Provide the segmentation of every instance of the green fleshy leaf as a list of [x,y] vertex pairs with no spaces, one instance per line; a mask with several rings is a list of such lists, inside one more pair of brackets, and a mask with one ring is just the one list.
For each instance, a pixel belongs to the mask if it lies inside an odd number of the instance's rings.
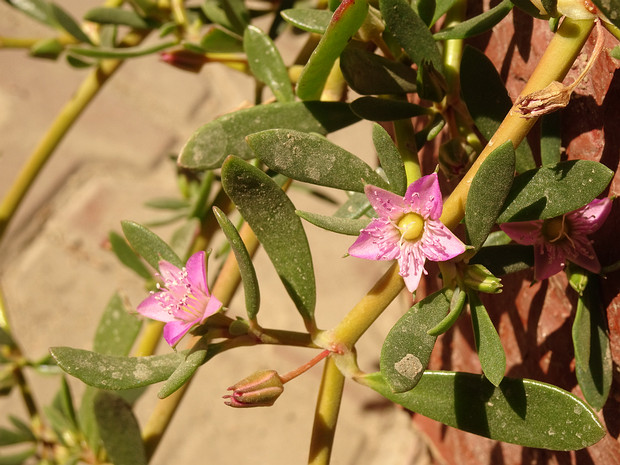
[[0,456],[0,465],[22,465],[26,462],[28,458],[33,457],[37,453],[37,449],[35,447],[13,454]]
[[540,143],[541,147],[541,157],[542,165],[545,166],[555,165],[561,161],[561,112],[553,112],[543,116],[541,120],[541,139]]
[[433,114],[432,110],[406,101],[391,100],[380,98],[365,96],[355,100],[350,104],[353,112],[357,115],[364,119],[374,121],[392,121],[411,118],[417,116]]
[[381,166],[383,169],[390,185],[390,191],[402,196],[406,194],[407,184],[406,174],[403,161],[399,151],[392,139],[385,129],[378,124],[374,124],[372,133],[373,141]]
[[472,264],[482,264],[495,276],[502,276],[524,270],[534,266],[534,258],[533,247],[515,244],[487,246],[481,248],[471,261]]
[[463,39],[472,37],[481,34],[490,30],[504,18],[513,8],[513,3],[509,0],[503,0],[502,2],[485,12],[468,20],[464,21],[453,27],[445,29],[433,35],[435,40],[444,40]]
[[597,197],[606,188],[613,176],[613,172],[601,163],[585,160],[573,160],[529,171],[516,177],[509,193],[503,210],[498,219],[499,223],[553,218],[575,210],[587,204]]
[[50,39],[43,39],[38,41],[30,48],[29,52],[32,57],[48,59],[52,60],[56,60],[60,54],[64,51],[64,47],[55,37]]
[[397,41],[414,63],[421,67],[424,60],[431,62],[436,70],[441,74],[443,73],[443,62],[441,54],[433,37],[424,21],[419,17],[406,0],[380,0],[380,9],[388,29],[395,37]]
[[528,15],[538,19],[548,20],[550,16],[541,14],[540,10],[529,0],[513,0],[513,4],[520,9],[528,14]]
[[102,389],[113,390],[131,389],[145,386],[159,382],[169,378],[176,368],[185,358],[184,352],[153,356],[141,357],[132,357],[105,355],[85,350],[66,347],[52,347],[49,352],[65,372],[81,380],[88,385]]
[[288,177],[305,182],[350,191],[363,192],[365,184],[370,184],[384,188],[388,187],[386,182],[366,163],[354,155],[329,141],[323,136],[285,129],[273,129],[251,135],[247,137],[248,144],[255,153],[257,157],[271,169]]
[[620,45],[616,45],[610,52],[610,56],[617,60],[620,60]]
[[362,25],[368,12],[368,4],[366,0],[343,0],[335,11],[327,28],[322,38],[310,57],[299,78],[297,86],[297,96],[303,100],[319,100],[329,74],[338,58],[352,37]]
[[138,423],[129,406],[120,396],[111,392],[99,391],[94,399],[94,410],[101,438],[111,462],[117,465],[144,465],[148,463]]
[[78,69],[83,69],[92,67],[96,65],[96,63],[92,61],[87,61],[70,54],[67,54],[66,57],[67,63],[72,67]]
[[558,15],[557,6],[557,0],[541,0],[542,5],[544,9],[550,16],[554,17]]
[[437,337],[450,329],[458,319],[461,314],[465,304],[467,296],[466,292],[462,290],[457,286],[454,290],[450,303],[449,313],[434,327],[427,331],[428,335]]
[[507,141],[490,153],[473,178],[467,198],[465,212],[465,224],[471,245],[477,250],[481,247],[497,220],[513,182],[515,167],[515,155],[513,146],[511,141]]
[[93,350],[98,353],[108,355],[126,356],[130,351],[140,330],[142,322],[129,312],[122,299],[119,294],[114,294],[107,305],[97,327],[93,344]]
[[415,10],[418,15],[424,22],[429,28],[434,17],[435,10],[436,6],[435,0],[418,0],[413,2],[412,6]]
[[250,14],[243,0],[219,0],[218,3],[225,13],[232,27],[232,31],[242,36],[245,29],[250,23]]
[[475,292],[469,292],[468,297],[470,306],[474,336],[476,348],[483,372],[488,380],[495,386],[499,386],[504,376],[506,369],[506,356],[499,336],[484,306]]
[[5,2],[28,16],[48,26],[57,27],[57,23],[51,11],[51,6],[49,2],[42,0],[5,0]]
[[235,157],[228,157],[222,167],[222,183],[225,191],[238,208],[242,216],[248,223],[265,249],[285,287],[301,315],[307,323],[313,320],[316,297],[315,279],[309,245],[301,221],[295,213],[295,207],[279,186],[268,176],[260,170]]
[[143,204],[150,208],[156,209],[169,210],[178,210],[185,209],[189,208],[190,204],[188,200],[175,197],[161,197],[159,198],[155,198],[148,201]]
[[434,14],[429,27],[432,27],[456,2],[456,0],[437,0],[436,2]]
[[15,342],[11,336],[4,328],[0,327],[0,346],[16,347],[14,346],[16,346]]
[[609,338],[603,309],[600,300],[597,279],[596,275],[590,275],[587,287],[579,298],[574,322],[572,328],[572,336],[575,355],[575,371],[579,385],[586,400],[594,409],[599,410],[603,408],[609,395],[611,385],[613,378],[613,365],[611,356]]
[[52,14],[60,26],[68,33],[80,42],[93,45],[90,38],[85,34],[81,27],[73,17],[62,8],[54,3],[50,3],[51,11]]
[[0,446],[4,446],[22,443],[27,442],[36,442],[36,439],[34,435],[31,431],[14,430],[10,430],[2,427],[0,427]]
[[128,10],[122,8],[104,7],[97,7],[90,10],[85,14],[84,19],[93,22],[100,24],[122,25],[137,29],[147,29],[152,26],[149,21],[142,17],[134,11]]
[[152,279],[152,274],[122,236],[112,231],[109,234],[109,239],[113,252],[121,262],[140,276],[146,279]]
[[158,44],[145,47],[144,46],[120,48],[106,48],[102,47],[98,48],[92,48],[70,47],[67,49],[72,53],[78,55],[102,59],[112,58],[113,59],[124,59],[144,56],[156,53],[172,47],[176,45],[178,41],[168,41]]
[[304,8],[295,8],[281,11],[281,16],[290,24],[304,31],[319,34],[324,34],[331,20],[332,12],[328,10],[320,10]]
[[445,289],[427,297],[410,308],[406,314],[402,316],[389,332],[383,344],[380,361],[381,372],[392,391],[397,393],[406,392],[416,387],[429,363],[431,353],[435,344],[436,336],[429,335],[428,331],[438,325],[445,317],[450,309],[451,290]]
[[60,413],[67,423],[67,429],[76,432],[78,431],[78,424],[74,406],[73,397],[65,376],[61,376],[61,386],[53,400],[52,407]]
[[416,71],[402,63],[387,59],[358,47],[350,45],[345,48],[340,57],[340,65],[344,78],[351,88],[361,95],[398,94],[403,94],[416,92]]
[[222,6],[220,0],[204,0],[201,6],[201,8],[206,17],[212,22],[242,37],[243,29],[236,30]]
[[174,231],[170,241],[170,246],[179,256],[184,257],[188,256],[195,239],[200,229],[200,221],[196,218],[190,218]]
[[159,261],[165,260],[177,267],[181,268],[185,265],[175,252],[157,235],[145,227],[137,223],[129,221],[123,221],[121,224],[123,231],[129,243],[136,252],[141,256],[155,269],[159,269]]
[[240,38],[224,30],[214,27],[213,27],[201,38],[200,45],[205,52],[218,53],[239,53],[243,52],[243,44]]
[[584,402],[571,394],[555,386],[533,380],[505,378],[497,388],[482,376],[468,373],[438,372],[426,371],[415,389],[404,393],[394,393],[385,379],[378,373],[367,375],[361,381],[388,399],[410,410],[450,426],[478,435],[500,441],[517,444],[527,447],[557,450],[577,450],[594,444],[604,437],[605,431],[596,416]]
[[248,64],[255,77],[269,87],[278,101],[283,102],[292,102],[295,98],[291,82],[288,76],[288,72],[280,54],[272,40],[257,27],[250,25],[245,29],[243,43],[248,60]]
[[250,320],[256,318],[260,305],[260,291],[256,272],[250,255],[239,233],[233,224],[219,208],[214,207],[213,211],[218,222],[230,244],[238,264],[244,290],[246,310]]
[[[465,46],[461,63],[461,87],[464,99],[477,128],[486,139],[490,140],[512,106],[512,102],[497,71],[491,61],[480,51],[470,46]],[[519,173],[535,168],[536,166],[531,150],[525,138],[515,151],[516,157],[515,169]]]
[[354,236],[358,236],[361,230],[368,226],[370,219],[366,218],[360,219],[343,218],[332,216],[326,216],[310,212],[296,210],[297,215],[314,225],[326,230],[342,234]]
[[374,212],[365,194],[354,192],[344,204],[335,212],[333,216],[339,218],[351,218],[355,219],[360,217],[365,214],[375,213]]
[[184,167],[199,170],[219,168],[226,156],[233,154],[244,159],[249,159],[255,156],[245,141],[245,137],[253,133],[273,128],[292,129],[305,132],[315,132],[323,135],[342,128],[360,120],[350,110],[348,104],[337,102],[297,102],[281,103],[280,102],[252,107],[222,116],[198,129],[184,146],[179,157],[179,164]]

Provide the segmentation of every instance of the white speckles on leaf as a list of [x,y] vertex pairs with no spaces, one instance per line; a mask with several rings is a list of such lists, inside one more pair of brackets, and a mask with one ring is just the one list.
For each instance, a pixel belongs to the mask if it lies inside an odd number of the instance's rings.
[[411,380],[415,379],[418,374],[423,370],[423,366],[418,358],[412,354],[407,354],[399,361],[394,364],[394,368],[398,373],[407,378]]

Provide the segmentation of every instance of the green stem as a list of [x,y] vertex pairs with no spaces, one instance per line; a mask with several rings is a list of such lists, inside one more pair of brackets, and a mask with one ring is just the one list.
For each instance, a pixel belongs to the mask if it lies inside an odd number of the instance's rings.
[[411,119],[393,121],[396,143],[404,164],[406,173],[407,184],[410,184],[420,178],[421,172],[417,151],[417,145],[415,139],[415,131],[414,131]]
[[[85,79],[71,100],[66,104],[31,155],[0,204],[0,241],[3,236],[18,207],[32,184],[59,144],[78,118],[102,88],[105,83],[118,69],[123,62],[122,60],[103,60]],[[130,32],[123,41],[123,46],[132,46],[141,42],[149,31],[141,31],[139,32]]]
[[[549,45],[521,94],[523,96],[544,88],[553,81],[562,81],[580,52],[591,31],[594,24],[593,20],[573,20],[569,18],[565,18]],[[465,207],[468,191],[474,176],[488,155],[497,147],[510,139],[515,147],[517,147],[535,123],[537,118],[523,118],[515,114],[509,113],[473,165],[445,202],[441,219],[444,224],[451,229],[455,228],[464,217]]]
[[329,357],[326,361],[316,407],[312,434],[308,464],[311,465],[328,465],[330,461],[334,438],[345,379],[337,367],[333,358]]

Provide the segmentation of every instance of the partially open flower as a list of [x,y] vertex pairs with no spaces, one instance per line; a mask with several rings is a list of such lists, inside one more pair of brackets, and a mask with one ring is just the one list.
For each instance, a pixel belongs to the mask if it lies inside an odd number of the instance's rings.
[[194,325],[203,323],[210,316],[214,314],[222,308],[222,304],[218,299],[211,295],[207,286],[206,277],[205,252],[201,251],[191,256],[188,260],[186,266],[181,269],[164,260],[159,262],[160,277],[163,281],[163,288],[158,284],[159,291],[153,293],[138,306],[137,311],[146,317],[166,323],[164,330],[164,337],[170,346],[175,346],[178,342]]
[[442,213],[443,203],[436,173],[423,177],[409,185],[404,198],[369,184],[365,188],[365,193],[379,217],[372,220],[349,249],[349,254],[356,257],[374,260],[390,260],[397,259],[400,267],[400,274],[403,278],[408,289],[412,293],[416,290],[422,275],[426,273],[424,266],[426,259],[434,261],[445,261],[457,256],[465,251],[465,246],[439,219]]
[[273,405],[283,391],[283,383],[278,373],[273,370],[258,371],[228,388],[228,390],[233,391],[231,395],[222,396],[226,399],[225,404],[232,407],[241,408],[269,406]]
[[535,256],[535,278],[539,281],[547,278],[561,271],[568,261],[572,262],[593,273],[599,273],[601,267],[594,250],[587,236],[600,228],[610,213],[612,203],[609,198],[594,200],[587,205],[579,209],[561,216],[548,219],[500,224],[501,229],[512,239],[516,242],[523,245],[533,245]]

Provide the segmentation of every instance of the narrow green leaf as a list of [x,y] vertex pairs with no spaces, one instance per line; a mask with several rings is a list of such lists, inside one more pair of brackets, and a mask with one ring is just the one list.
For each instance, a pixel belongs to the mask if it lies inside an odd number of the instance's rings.
[[438,72],[443,74],[443,62],[441,54],[433,37],[427,26],[411,7],[409,3],[405,0],[380,0],[380,9],[388,29],[395,37],[397,41],[414,63],[421,67],[423,60],[429,60]]
[[65,376],[61,376],[61,386],[54,399],[52,405],[67,421],[67,425],[71,431],[78,431],[78,424],[74,406],[73,397]]
[[577,209],[589,203],[601,193],[609,183],[613,176],[613,172],[603,164],[597,162],[585,160],[572,160],[529,171],[516,177],[508,196],[502,212],[497,222],[524,221],[553,218]]
[[246,311],[250,320],[256,318],[260,305],[260,291],[256,272],[250,255],[239,233],[233,224],[219,208],[215,207],[213,209],[216,219],[228,240],[235,255],[238,265],[244,289]]
[[444,29],[433,35],[435,40],[444,40],[463,39],[472,37],[481,34],[490,30],[504,18],[512,9],[514,4],[509,0],[503,0],[502,2],[483,13],[460,23],[456,26]]
[[497,220],[513,182],[515,169],[515,155],[512,143],[510,139],[494,150],[486,159],[472,180],[466,203],[465,214],[465,224],[471,245],[477,250],[481,247]]
[[116,390],[131,389],[157,383],[168,378],[185,358],[185,352],[178,352],[162,355],[142,357],[132,357],[105,355],[85,350],[66,347],[51,347],[50,352],[62,370],[87,384],[101,389]]
[[359,218],[365,214],[371,215],[374,211],[371,206],[365,194],[354,192],[344,204],[335,212],[333,216],[339,218]]
[[[490,140],[512,106],[512,102],[500,77],[492,62],[480,51],[470,46],[465,46],[461,63],[461,87],[464,99],[476,126],[487,140]],[[515,151],[516,157],[515,169],[519,173],[535,168],[536,165],[530,148],[525,138]]]
[[416,0],[412,5],[418,15],[424,22],[429,28],[434,16],[436,5],[435,0]]
[[128,310],[119,294],[114,294],[109,301],[98,324],[93,344],[93,350],[101,354],[108,355],[126,356],[130,351],[141,327],[141,320],[130,314]]
[[326,230],[347,235],[358,236],[361,230],[367,226],[371,219],[365,218],[359,219],[343,218],[332,216],[326,216],[310,212],[296,210],[297,215],[314,225]]
[[31,431],[27,433],[23,431],[10,430],[2,427],[0,427],[0,446],[4,446],[22,443],[27,442],[35,442],[36,439]]
[[433,17],[428,27],[432,27],[456,2],[456,0],[437,0]]
[[54,3],[50,3],[51,11],[52,14],[58,23],[63,29],[80,42],[93,45],[90,39],[84,32],[81,27],[73,17],[62,8]]
[[524,270],[534,266],[534,255],[532,247],[515,244],[509,244],[505,245],[486,246],[481,248],[471,261],[472,264],[482,264],[494,275],[499,277],[508,274]]
[[558,387],[532,380],[505,378],[497,388],[482,376],[468,373],[438,372],[426,371],[415,389],[404,393],[394,393],[385,379],[378,373],[368,375],[361,381],[388,399],[412,411],[461,430],[500,441],[517,444],[527,447],[557,450],[577,450],[594,444],[604,437],[605,431],[598,419],[585,402]]
[[449,313],[435,326],[427,331],[428,335],[437,337],[450,329],[458,319],[461,314],[465,304],[467,296],[466,292],[462,290],[457,286],[454,290],[450,303]]
[[403,161],[399,151],[391,137],[383,127],[378,124],[374,124],[372,133],[373,141],[381,166],[383,169],[390,185],[390,191],[402,196],[404,196],[407,188],[407,183],[406,174]]
[[406,392],[416,387],[429,363],[431,353],[437,337],[429,335],[428,331],[436,326],[448,313],[450,309],[450,300],[452,296],[452,290],[444,289],[427,297],[410,308],[406,314],[402,316],[389,332],[383,344],[380,361],[381,373],[393,392]]
[[243,43],[239,37],[217,27],[213,27],[201,38],[200,45],[205,52],[218,53],[239,53],[243,52]]
[[609,395],[611,385],[613,378],[613,367],[610,349],[609,337],[603,310],[600,300],[600,292],[597,282],[598,278],[594,275],[590,275],[583,295],[578,298],[577,308],[572,329],[572,336],[575,355],[575,371],[579,385],[586,400],[594,409],[599,410],[603,408]]
[[231,25],[234,32],[240,35],[243,35],[245,29],[250,23],[250,14],[243,0],[219,0],[218,3],[225,13]]
[[109,239],[113,252],[122,263],[142,277],[146,279],[152,278],[152,273],[148,270],[144,264],[122,236],[112,231],[109,234]]
[[49,2],[42,0],[5,0],[5,2],[28,16],[48,26],[57,27],[57,23],[51,11],[51,6]]
[[0,465],[23,465],[27,460],[29,458],[33,456],[37,453],[37,448],[33,447],[33,448],[13,454],[0,456]]
[[85,20],[101,24],[105,24],[122,25],[137,29],[148,29],[151,25],[148,20],[142,17],[134,11],[128,10],[122,8],[104,7],[95,7],[87,12],[84,17]]
[[184,167],[199,170],[219,168],[226,156],[233,154],[244,159],[251,159],[254,155],[245,142],[245,137],[253,133],[273,128],[294,129],[299,131],[325,134],[345,127],[360,120],[351,111],[348,104],[339,102],[295,102],[283,103],[277,102],[271,104],[259,105],[222,116],[198,129],[185,144],[179,157],[179,164]]
[[138,57],[153,54],[177,45],[177,40],[173,41],[169,41],[154,45],[145,47],[141,46],[136,47],[116,48],[106,48],[102,47],[98,48],[92,48],[70,47],[67,49],[72,53],[78,55],[103,59],[111,58],[116,59],[122,59]]
[[541,120],[541,139],[540,143],[541,149],[541,157],[542,165],[545,166],[555,165],[561,161],[561,112],[553,112],[543,116]]
[[251,25],[246,28],[244,33],[243,44],[250,68],[255,77],[269,87],[278,101],[283,102],[292,102],[295,98],[291,82],[288,76],[288,72],[282,58],[273,41],[257,27]]
[[340,57],[340,67],[344,77],[351,88],[361,95],[403,94],[416,92],[416,71],[410,67],[396,61],[387,59],[374,53],[369,52],[357,46],[350,45],[345,48]]
[[406,101],[395,100],[365,96],[354,100],[350,105],[353,112],[357,115],[364,119],[374,121],[393,121],[401,119],[406,119],[423,115],[431,115],[435,113],[432,110]]
[[305,8],[294,8],[281,11],[281,16],[290,24],[304,31],[319,34],[324,34],[332,18],[332,12],[328,10],[321,10]]
[[472,319],[472,323],[476,348],[483,372],[488,380],[495,386],[499,386],[504,376],[506,369],[506,356],[499,336],[484,306],[475,292],[469,292],[468,295]]
[[285,129],[273,129],[253,134],[247,137],[248,144],[260,160],[273,170],[288,177],[305,182],[349,191],[363,192],[365,184],[371,184],[387,189],[387,184],[372,168],[359,158],[329,141],[323,136]]
[[185,209],[189,208],[190,204],[188,200],[180,198],[174,197],[162,197],[156,198],[146,201],[144,205],[150,208],[156,209],[171,210],[178,210]]
[[4,328],[0,327],[0,346],[2,346],[15,347],[15,343],[13,339],[9,333]]
[[295,207],[279,186],[262,171],[235,157],[228,157],[222,167],[222,183],[225,191],[238,208],[243,218],[247,221],[266,251],[292,300],[306,322],[313,320],[316,297],[315,279],[309,245],[301,221],[295,213]]
[[157,235],[145,227],[137,223],[129,221],[123,221],[121,224],[123,231],[129,243],[135,251],[147,261],[153,268],[159,269],[159,260],[165,260],[181,269],[185,265],[175,252]]
[[66,57],[67,63],[74,68],[79,69],[83,69],[92,67],[96,65],[96,63],[92,61],[87,61],[70,54],[67,54]]
[[131,408],[121,397],[114,393],[100,390],[94,398],[94,409],[101,438],[111,462],[115,465],[146,465],[148,462],[140,432],[140,428]]
[[329,74],[337,59],[349,41],[362,25],[368,12],[368,4],[366,0],[343,0],[335,11],[329,24],[322,38],[310,57],[299,78],[297,86],[297,96],[303,100],[319,100]]
[[206,17],[212,22],[232,32],[241,37],[244,29],[236,30],[219,0],[204,0],[201,5],[201,8]]

